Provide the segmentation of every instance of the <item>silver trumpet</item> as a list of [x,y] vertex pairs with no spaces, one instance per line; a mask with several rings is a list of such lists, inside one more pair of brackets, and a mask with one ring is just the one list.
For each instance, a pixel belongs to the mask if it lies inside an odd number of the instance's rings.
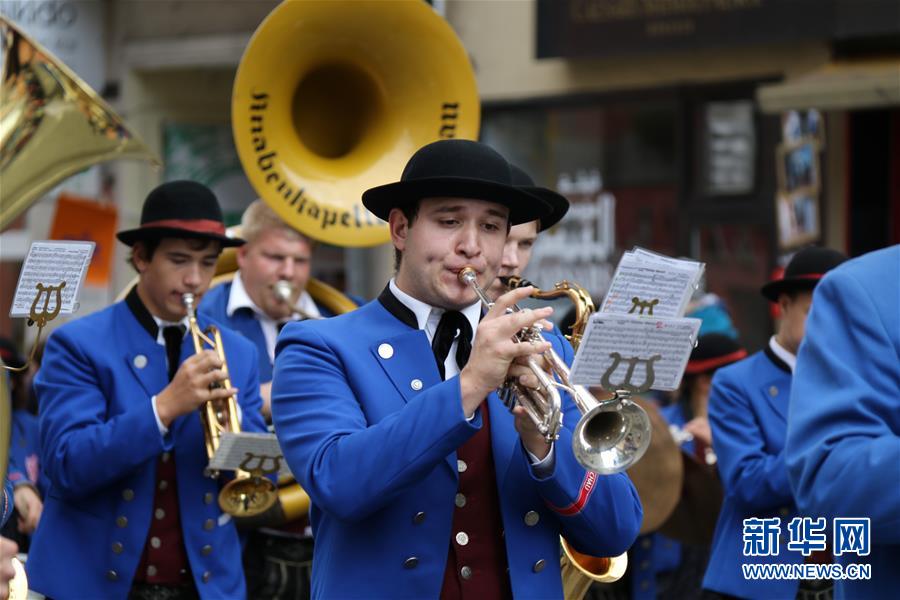
[[302,309],[293,301],[293,297],[296,291],[296,287],[292,282],[285,280],[280,280],[271,286],[275,295],[280,300],[291,305],[292,309],[304,319],[321,319],[321,316],[313,315]]
[[[512,402],[522,405],[548,443],[557,440],[563,417],[559,389],[567,392],[583,415],[575,427],[573,434],[573,452],[579,463],[587,469],[605,475],[623,472],[640,459],[649,446],[651,426],[646,412],[631,400],[629,391],[618,390],[608,399],[598,400],[583,386],[570,384],[569,366],[551,349],[537,356],[528,357],[528,365],[539,381],[538,389],[525,388],[513,380],[505,385],[511,390]],[[489,310],[494,304],[478,284],[475,268],[467,266],[461,270],[458,276],[461,282],[471,287]],[[540,328],[535,326],[519,331],[513,339],[517,342],[543,342]],[[522,309],[516,306],[507,310],[512,313]]]

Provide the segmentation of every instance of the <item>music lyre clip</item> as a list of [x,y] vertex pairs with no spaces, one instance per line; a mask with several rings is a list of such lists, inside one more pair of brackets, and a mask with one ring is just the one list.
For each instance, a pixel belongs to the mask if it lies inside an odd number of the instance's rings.
[[[23,372],[29,367],[33,360],[42,335],[43,327],[59,315],[62,305],[62,291],[67,282],[63,281],[58,286],[47,286],[40,282],[36,284],[37,292],[31,306],[27,322],[28,326],[38,325],[38,332],[28,359],[21,367],[12,367],[5,365],[0,365],[3,369],[13,372]],[[50,310],[51,296],[55,296],[55,306]],[[42,309],[38,309],[39,302],[43,295],[44,299]]]

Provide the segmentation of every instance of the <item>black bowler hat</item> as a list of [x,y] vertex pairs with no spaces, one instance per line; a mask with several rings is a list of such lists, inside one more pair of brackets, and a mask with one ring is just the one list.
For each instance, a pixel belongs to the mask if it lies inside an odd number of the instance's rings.
[[736,340],[729,336],[719,333],[709,333],[699,337],[697,347],[692,351],[685,371],[685,375],[693,375],[711,372],[719,368],[738,361],[746,357],[748,353]]
[[452,139],[434,142],[422,147],[411,157],[403,171],[400,181],[372,188],[363,193],[362,202],[368,210],[383,220],[388,220],[391,209],[401,207],[427,197],[448,197],[483,200],[507,206],[510,210],[509,221],[513,225],[531,221],[549,215],[552,208],[541,199],[514,187],[509,164],[501,155],[486,145],[470,140]]
[[543,231],[548,229],[560,221],[567,212],[569,208],[570,204],[566,198],[560,194],[547,188],[540,187],[535,185],[531,177],[523,170],[515,165],[510,164],[513,185],[518,187],[524,191],[537,197],[550,206],[552,210],[550,214],[540,219],[538,231]]
[[779,294],[793,291],[806,290],[812,290],[823,276],[830,270],[844,262],[848,258],[842,253],[832,249],[813,246],[809,246],[797,252],[786,267],[783,278],[769,282],[763,286],[760,291],[768,299],[773,302],[777,302]]
[[210,189],[197,182],[180,180],[160,184],[149,193],[142,208],[140,227],[118,232],[116,238],[129,246],[140,240],[167,237],[208,239],[218,241],[225,247],[242,245],[244,240],[227,236],[221,210],[215,195]]

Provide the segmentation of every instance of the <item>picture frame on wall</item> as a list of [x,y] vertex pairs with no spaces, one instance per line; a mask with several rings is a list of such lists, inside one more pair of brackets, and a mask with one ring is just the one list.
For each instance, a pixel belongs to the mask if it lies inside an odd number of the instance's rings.
[[806,189],[793,193],[779,193],[776,202],[776,220],[778,231],[779,247],[786,250],[814,242],[819,240],[821,234],[820,227],[820,210],[818,189]]
[[806,140],[811,140],[818,145],[820,150],[825,147],[825,120],[821,112],[816,109],[811,109],[804,111],[792,110],[784,112],[781,117],[782,133],[782,141],[788,145],[794,145]]
[[794,144],[783,144],[778,147],[777,156],[777,167],[778,187],[781,194],[793,194],[802,190],[809,189],[819,190],[820,184],[819,146],[813,138],[806,138]]

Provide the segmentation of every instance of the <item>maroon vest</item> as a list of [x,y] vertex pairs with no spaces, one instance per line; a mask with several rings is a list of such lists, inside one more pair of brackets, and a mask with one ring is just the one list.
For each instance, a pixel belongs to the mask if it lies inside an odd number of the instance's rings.
[[173,453],[167,453],[159,457],[157,463],[153,510],[150,529],[137,570],[134,577],[135,582],[155,584],[177,584],[188,583],[192,581],[188,560],[183,540],[179,511],[175,462]]
[[492,451],[488,409],[485,402],[480,408],[483,422],[482,428],[457,450],[459,477],[459,484],[452,526],[452,533],[441,593],[441,599],[458,599],[511,598],[511,592],[503,530]]

